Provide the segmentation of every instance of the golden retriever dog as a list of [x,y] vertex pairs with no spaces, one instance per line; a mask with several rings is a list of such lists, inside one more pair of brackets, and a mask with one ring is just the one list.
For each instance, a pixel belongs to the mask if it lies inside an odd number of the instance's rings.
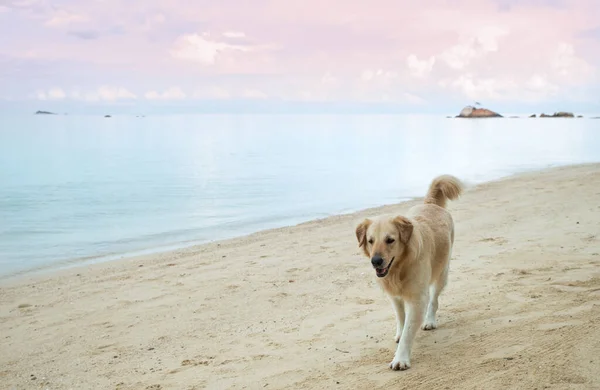
[[463,191],[463,184],[456,178],[449,175],[442,175],[432,181],[423,204],[414,206],[403,216],[382,217],[366,219],[357,226],[355,231],[359,246],[370,260],[380,285],[391,300],[395,312],[397,327],[395,340],[398,344],[394,357],[389,366],[394,370],[404,370],[409,369],[412,346],[418,329],[431,330],[437,328],[436,315],[438,307],[438,298],[446,284],[454,240],[454,224],[451,214],[445,209],[447,200],[457,199]]

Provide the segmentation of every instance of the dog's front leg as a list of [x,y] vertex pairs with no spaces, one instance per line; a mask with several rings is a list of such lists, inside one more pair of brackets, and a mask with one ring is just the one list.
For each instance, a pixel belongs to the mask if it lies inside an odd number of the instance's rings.
[[410,360],[413,342],[423,320],[426,301],[426,297],[421,297],[414,300],[404,300],[405,319],[404,326],[397,348],[393,361],[390,364],[390,368],[394,370],[405,370],[410,368]]
[[401,337],[403,331],[405,319],[405,314],[404,303],[401,297],[391,297],[390,299],[394,308],[395,315],[396,319],[396,332],[394,340],[398,344]]

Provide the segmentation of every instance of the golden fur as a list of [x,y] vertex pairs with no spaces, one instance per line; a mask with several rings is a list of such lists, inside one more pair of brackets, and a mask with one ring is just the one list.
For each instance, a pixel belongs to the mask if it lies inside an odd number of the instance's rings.
[[366,219],[356,227],[356,237],[364,254],[371,259],[379,283],[392,302],[396,316],[397,328],[395,339],[399,344],[390,367],[395,370],[409,369],[412,345],[418,328],[428,330],[437,328],[436,317],[439,296],[446,284],[454,239],[454,224],[451,214],[445,209],[447,199],[453,200],[459,197],[463,189],[462,183],[455,177],[443,174],[432,181],[423,204],[412,207],[405,216],[380,217],[372,219]]

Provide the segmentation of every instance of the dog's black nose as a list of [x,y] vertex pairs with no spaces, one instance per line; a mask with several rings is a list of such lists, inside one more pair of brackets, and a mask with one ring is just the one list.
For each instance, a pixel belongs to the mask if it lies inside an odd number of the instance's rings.
[[371,262],[374,268],[375,267],[380,267],[383,263],[384,260],[383,259],[380,255],[376,255],[372,257]]

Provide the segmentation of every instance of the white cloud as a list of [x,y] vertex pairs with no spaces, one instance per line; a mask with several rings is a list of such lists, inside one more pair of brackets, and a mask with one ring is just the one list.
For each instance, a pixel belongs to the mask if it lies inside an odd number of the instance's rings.
[[[597,78],[596,69],[590,64],[576,55],[573,45],[562,42],[557,43],[554,50],[547,49],[532,56],[534,59],[527,63],[517,72],[512,71],[515,67],[509,67],[508,73],[495,63],[495,58],[490,58],[483,64],[465,69],[471,60],[485,55],[499,48],[496,38],[502,34],[494,30],[479,41],[478,45],[471,46],[473,55],[455,59],[456,63],[450,62],[456,70],[464,70],[454,77],[442,79],[437,84],[443,88],[454,89],[470,99],[509,100],[528,102],[540,101],[568,92],[568,88],[577,85],[592,83]],[[488,69],[498,69],[492,74]]]
[[550,95],[554,95],[558,92],[560,88],[556,85],[552,83],[547,79],[546,75],[534,74],[525,84],[526,88],[533,92],[542,94],[546,96]]
[[86,22],[89,20],[86,16],[69,12],[65,10],[59,10],[54,13],[54,15],[44,23],[45,26],[50,27],[58,27],[72,24],[73,23],[81,23]]
[[445,81],[439,84],[444,87],[449,86],[462,92],[464,96],[472,100],[495,99],[509,99],[513,98],[518,94],[519,86],[512,78],[477,78],[470,74],[465,74],[450,82]]
[[452,47],[443,52],[440,56],[441,59],[445,61],[448,66],[454,69],[462,69],[466,67],[472,60],[478,56],[478,52],[473,48],[473,42],[465,44],[459,44]]
[[242,93],[242,97],[250,99],[264,99],[268,97],[267,94],[259,90],[253,89],[247,89]]
[[236,51],[247,52],[253,49],[248,46],[234,45],[216,41],[210,39],[209,34],[205,33],[201,35],[197,34],[189,34],[181,36],[177,39],[171,52],[174,57],[183,60],[198,62],[207,65],[211,65],[215,63],[218,56],[225,51]]
[[193,98],[198,99],[227,99],[231,97],[231,93],[227,89],[220,87],[208,87],[196,90],[193,94]]
[[435,56],[430,57],[428,60],[419,60],[417,56],[412,54],[407,57],[406,63],[409,69],[410,74],[415,77],[420,78],[425,78],[430,74],[432,70],[436,60]]
[[222,87],[216,87],[204,87],[196,90],[193,94],[193,98],[198,99],[233,99],[237,98],[254,99],[265,99],[269,96],[262,91],[257,89],[250,89],[235,90],[231,91]]
[[453,46],[441,53],[439,56],[448,66],[454,69],[461,70],[465,68],[474,60],[482,57],[489,53],[498,51],[499,47],[499,40],[503,37],[509,34],[509,31],[503,28],[495,26],[489,26],[482,29],[475,35],[463,40],[463,42]]
[[388,82],[398,77],[397,72],[385,71],[382,69],[374,70],[366,69],[361,74],[360,79],[365,82],[374,82],[379,81]]
[[470,73],[458,76],[456,79],[444,79],[439,81],[438,85],[443,88],[457,91],[470,100],[505,100],[527,102],[535,102],[543,100],[556,95],[561,89],[559,85],[551,82],[545,74],[536,73],[527,79],[518,81],[511,77],[502,76],[496,77],[477,77]]
[[161,98],[161,94],[155,91],[147,91],[144,96],[146,99],[153,100],[159,99]]
[[65,98],[67,96],[63,89],[54,87],[47,91],[40,90],[36,91],[35,96],[38,100],[61,100]]
[[509,34],[509,30],[505,28],[496,26],[486,26],[480,30],[476,37],[476,41],[482,48],[486,52],[497,52],[499,47],[498,43],[499,39],[504,37]]
[[562,81],[574,84],[584,82],[588,82],[595,76],[595,68],[584,60],[576,56],[573,45],[562,42],[560,42],[557,48],[550,63],[551,67]]
[[42,90],[35,91],[34,98],[40,100],[61,100],[65,99],[80,100],[91,102],[106,101],[113,102],[119,100],[129,100],[138,98],[135,94],[123,87],[103,86],[95,90],[86,92],[82,91],[78,88],[74,88],[68,94],[63,88],[52,88],[46,91]]
[[0,5],[0,13],[8,12],[9,10],[9,8],[5,6]]
[[364,70],[361,74],[360,78],[364,81],[369,81],[372,79],[373,79],[375,73],[371,70]]
[[77,95],[81,98],[88,101],[112,101],[133,99],[137,99],[137,96],[128,90],[122,87],[102,86],[93,92],[87,93],[83,95],[79,94]]
[[235,31],[228,31],[221,34],[225,37],[230,38],[245,38],[246,36],[247,35],[243,32]]
[[53,88],[48,91],[48,95],[49,99],[56,99],[58,100],[63,99],[66,97],[66,93],[60,88]]
[[161,93],[154,91],[150,91],[145,94],[144,97],[149,100],[178,100],[185,99],[186,95],[181,88],[177,87],[172,87],[168,89]]

